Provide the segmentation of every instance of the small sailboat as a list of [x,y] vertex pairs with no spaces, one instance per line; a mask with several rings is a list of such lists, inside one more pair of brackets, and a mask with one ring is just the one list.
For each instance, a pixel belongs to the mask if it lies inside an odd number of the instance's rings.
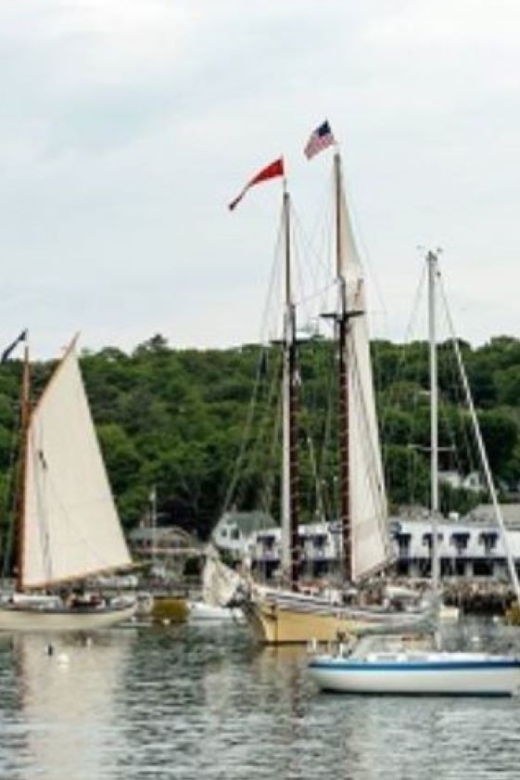
[[209,543],[204,551],[204,565],[202,575],[202,586],[200,598],[187,600],[188,612],[188,623],[193,624],[210,624],[232,622],[243,622],[244,618],[241,608],[234,603],[237,590],[241,585],[242,579],[238,573],[228,567],[221,561],[216,549]]
[[34,408],[30,409],[28,349],[26,345],[22,389],[22,430],[20,456],[19,491],[15,532],[16,554],[16,581],[14,593],[0,601],[0,631],[72,630],[81,631],[105,627],[131,618],[137,605],[133,598],[114,598],[109,600],[96,593],[85,593],[81,583],[98,575],[130,568],[132,563],[115,506],[81,375],[74,339],[56,368]]
[[[334,198],[336,305],[333,315],[338,371],[338,431],[339,451],[338,498],[343,557],[343,584],[348,588],[381,571],[391,562],[393,555],[388,526],[388,511],[375,402],[368,328],[365,284],[345,197],[340,153],[335,147],[333,184]],[[243,605],[246,617],[258,639],[266,644],[305,643],[312,639],[322,642],[334,642],[339,632],[348,633],[364,624],[401,624],[403,616],[400,612],[391,609],[344,605],[343,586],[324,595],[308,595],[298,591],[298,560],[300,544],[298,534],[298,445],[297,414],[299,379],[297,367],[296,326],[296,310],[292,282],[291,233],[291,203],[284,179],[281,234],[284,238],[284,293],[282,405],[283,409],[282,484],[281,515],[282,543],[281,566],[285,583],[283,587],[269,587],[252,583]],[[406,621],[423,619],[422,605],[407,612]]]
[[[430,633],[421,636],[367,637],[361,639],[351,647],[340,644],[336,652],[312,656],[308,666],[311,678],[324,690],[346,693],[426,695],[512,695],[520,690],[520,657],[476,652],[446,652],[439,648],[438,615]],[[429,284],[430,389],[431,405],[431,495],[433,591],[439,605],[439,567],[437,521],[439,510],[438,479],[438,434],[436,334],[435,314],[436,310],[436,290],[439,276],[437,256],[431,252],[427,255]],[[504,543],[510,574],[517,598],[520,603],[520,590],[515,565],[508,545],[507,534],[502,517],[458,344],[452,327],[452,337],[463,386],[471,416],[483,469]],[[374,647],[374,643],[382,643],[383,647]]]

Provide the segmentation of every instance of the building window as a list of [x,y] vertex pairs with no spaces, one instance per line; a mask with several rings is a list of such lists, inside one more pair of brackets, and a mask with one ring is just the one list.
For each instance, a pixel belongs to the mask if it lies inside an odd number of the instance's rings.
[[481,560],[475,560],[473,564],[473,575],[476,577],[492,577],[494,572],[493,564],[491,561]]
[[273,550],[275,543],[275,537],[271,535],[259,535],[257,539],[258,544],[263,546],[265,550]]
[[318,534],[313,537],[313,544],[316,549],[322,549],[326,546],[327,540],[327,536],[322,534]]
[[402,557],[409,557],[410,553],[411,533],[397,533],[395,537],[398,545],[399,551],[399,555]]
[[451,544],[455,547],[457,552],[459,555],[468,548],[468,544],[470,536],[470,533],[464,532],[459,533],[453,533],[451,539]]
[[486,554],[490,554],[494,550],[496,549],[498,537],[498,533],[493,531],[491,532],[482,532],[479,537],[479,542],[484,548]]
[[[432,542],[432,533],[424,533],[422,542],[423,546],[428,546],[431,552]],[[443,535],[438,533],[437,536],[437,542],[438,544],[442,543],[443,539]]]

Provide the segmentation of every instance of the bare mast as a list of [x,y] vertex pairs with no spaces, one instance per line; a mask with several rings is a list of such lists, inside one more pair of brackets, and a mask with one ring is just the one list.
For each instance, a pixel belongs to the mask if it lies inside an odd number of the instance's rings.
[[297,448],[298,444],[297,417],[297,365],[296,342],[296,319],[294,299],[292,287],[291,260],[291,252],[290,197],[284,183],[283,208],[283,224],[285,251],[284,265],[285,275],[284,300],[283,355],[283,430],[282,481],[282,568],[292,588],[295,584],[298,576],[299,561],[298,514],[298,465]]
[[429,251],[426,259],[428,266],[428,304],[429,338],[430,390],[430,434],[431,438],[430,461],[431,485],[431,503],[430,507],[431,519],[431,569],[433,592],[438,593],[439,589],[440,571],[438,549],[439,490],[438,469],[438,455],[439,451],[438,438],[438,377],[436,331],[436,311],[438,264],[437,254]]

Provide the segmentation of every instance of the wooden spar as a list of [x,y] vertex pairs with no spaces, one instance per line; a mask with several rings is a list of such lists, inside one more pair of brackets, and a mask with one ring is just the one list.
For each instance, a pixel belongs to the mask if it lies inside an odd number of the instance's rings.
[[296,343],[296,320],[292,289],[291,266],[290,217],[290,196],[284,188],[283,207],[285,253],[285,300],[283,346],[284,353],[283,398],[283,453],[282,476],[282,535],[285,539],[282,549],[283,565],[291,586],[294,586],[298,576],[299,561],[298,512],[298,486],[299,482],[297,448],[298,444],[297,415],[297,366]]
[[21,395],[21,433],[19,467],[19,477],[18,496],[16,516],[16,545],[17,549],[16,560],[16,579],[15,588],[16,592],[23,592],[23,584],[25,541],[25,512],[27,457],[30,414],[30,370],[28,345],[26,345],[24,351],[24,359]]
[[352,579],[352,547],[350,497],[349,427],[349,379],[348,372],[347,339],[349,320],[345,272],[343,265],[343,253],[341,225],[341,160],[337,151],[334,158],[335,201],[336,207],[335,219],[336,227],[336,271],[339,284],[340,302],[339,311],[336,317],[338,360],[338,394],[339,462],[339,500],[340,522],[343,544],[343,571],[345,580],[350,583]]

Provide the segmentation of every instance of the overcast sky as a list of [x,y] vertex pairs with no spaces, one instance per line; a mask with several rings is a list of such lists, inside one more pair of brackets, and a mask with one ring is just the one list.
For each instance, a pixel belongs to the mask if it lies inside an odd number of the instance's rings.
[[501,333],[520,335],[520,2],[514,0],[106,0],[5,0],[0,6],[1,95],[0,108],[0,224],[2,331],[7,342],[28,325],[37,356],[50,357],[79,329],[83,347],[116,346],[128,350],[160,331],[173,346],[227,346],[258,340],[281,203],[278,181],[254,189],[232,215],[225,206],[252,175],[283,152],[299,218],[313,220],[330,176],[330,149],[308,163],[301,152],[312,129],[327,117],[341,145],[349,195],[363,252],[375,284],[369,290],[374,333],[395,339],[403,337],[421,267],[419,246],[441,248],[445,279],[460,334],[477,344]]

